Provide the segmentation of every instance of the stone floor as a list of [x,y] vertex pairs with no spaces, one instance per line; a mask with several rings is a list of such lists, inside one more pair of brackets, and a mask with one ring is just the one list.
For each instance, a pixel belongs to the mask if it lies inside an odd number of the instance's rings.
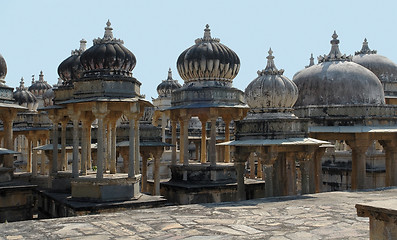
[[0,224],[0,239],[132,239],[262,239],[297,239],[368,239],[369,233],[369,219],[357,217],[355,203],[393,199],[397,197],[397,188],[356,192],[332,192],[292,197],[260,199],[238,202],[227,203],[183,205],[139,210],[128,210],[123,212],[77,217],[19,222]]

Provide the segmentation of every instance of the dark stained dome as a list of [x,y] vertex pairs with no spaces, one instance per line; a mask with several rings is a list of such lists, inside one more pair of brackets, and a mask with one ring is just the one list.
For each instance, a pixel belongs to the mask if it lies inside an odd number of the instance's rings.
[[[24,85],[23,77],[22,79],[21,77],[20,86],[16,88],[16,90],[13,94],[13,98],[16,100],[14,101],[20,105],[27,104],[25,105],[33,104],[37,102],[37,100],[34,94],[27,89]],[[32,110],[31,108],[30,110]]]
[[71,56],[67,58],[59,65],[58,70],[58,74],[63,81],[63,85],[72,85],[73,81],[82,77],[84,72],[83,67],[80,61],[80,57],[82,53],[86,50],[86,40],[82,39],[80,42],[80,49],[73,50],[71,53]]
[[191,81],[204,80],[218,80],[230,82],[237,76],[240,66],[240,60],[236,53],[225,45],[221,44],[219,39],[211,37],[209,26],[207,23],[204,33],[204,37],[196,39],[195,44],[181,53],[177,61],[177,68],[180,76],[186,83]]
[[7,67],[6,62],[2,55],[0,53],[0,80],[6,79],[5,78],[5,77],[7,73]]
[[32,80],[32,84],[28,89],[28,90],[36,95],[36,96],[41,95],[47,90],[53,87],[45,81],[44,80],[44,76],[42,71],[40,71],[39,80],[37,81]]
[[321,105],[339,105],[362,104],[385,104],[384,94],[382,85],[376,75],[364,67],[351,61],[352,56],[342,55],[339,50],[339,45],[338,35],[334,32],[331,42],[332,46],[329,55],[319,56],[319,63],[304,69],[297,73],[293,79],[294,83],[298,86],[299,92],[298,100],[294,106]]
[[167,79],[162,81],[157,87],[157,91],[159,96],[162,97],[171,97],[171,94],[174,89],[178,89],[182,87],[181,84],[179,84],[177,80],[173,80],[172,77],[172,73],[171,68],[169,68],[168,75]]
[[124,46],[124,42],[122,40],[114,38],[113,35],[110,21],[108,19],[105,29],[105,33],[103,38],[98,38],[93,40],[93,46],[88,49],[81,55],[80,60],[82,65],[85,72],[85,76],[98,76],[127,77],[132,77],[132,71],[136,64],[136,59],[133,53]]

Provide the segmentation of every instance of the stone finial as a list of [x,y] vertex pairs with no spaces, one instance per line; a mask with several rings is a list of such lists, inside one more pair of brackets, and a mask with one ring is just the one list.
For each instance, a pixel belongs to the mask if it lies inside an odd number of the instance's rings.
[[109,18],[106,24],[104,36],[104,39],[113,39],[113,32],[112,34],[113,27],[112,29],[111,25]]
[[342,55],[339,49],[339,40],[336,32],[335,30],[332,36],[332,40],[330,42],[332,46],[331,47],[330,53],[328,55],[320,56],[318,58],[319,63],[329,61],[351,61],[352,59],[352,55],[346,56],[346,54]]
[[168,80],[173,80],[172,77],[172,73],[171,68],[169,68],[168,75],[167,81]]
[[87,41],[85,39],[81,39],[80,42],[80,46],[79,50],[82,52],[84,52],[86,49],[86,45]]
[[367,39],[365,38],[363,43],[362,48],[360,51],[356,51],[355,54],[355,55],[364,54],[375,54],[378,52],[375,50],[371,50],[368,45]]
[[104,36],[103,38],[98,38],[93,40],[93,44],[95,45],[98,44],[111,42],[114,43],[119,43],[124,44],[124,42],[122,40],[114,38],[113,35],[113,31],[112,33],[113,28],[111,26],[110,20],[108,20],[106,24]]
[[21,77],[19,89],[23,90],[24,89],[25,89],[24,83],[24,79],[25,78]]
[[39,82],[44,82],[44,78],[43,71],[40,71],[39,78]]
[[32,86],[35,82],[35,78],[34,80],[35,75],[32,75]]
[[64,81],[60,78],[58,78],[58,82],[57,82],[56,86],[62,86],[63,82]]
[[272,49],[270,48],[268,52],[269,55],[265,58],[267,58],[267,64],[264,70],[260,71],[257,72],[259,76],[262,75],[282,75],[284,71],[283,69],[278,70],[274,63],[274,58],[276,58],[272,55],[273,53]]
[[204,31],[204,35],[203,38],[199,38],[194,41],[196,42],[194,43],[199,44],[203,42],[209,42],[216,41],[214,42],[219,42],[221,41],[217,38],[212,38],[211,35],[211,31],[209,27],[209,24],[206,24]]
[[315,64],[314,61],[313,53],[311,53],[310,61],[308,66],[305,66],[305,68],[307,68],[314,65]]

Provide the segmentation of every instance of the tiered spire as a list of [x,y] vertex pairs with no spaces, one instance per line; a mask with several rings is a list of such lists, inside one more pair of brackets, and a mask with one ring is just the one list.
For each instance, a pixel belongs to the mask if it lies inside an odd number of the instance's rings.
[[331,47],[330,53],[328,55],[320,56],[318,57],[318,61],[319,63],[323,62],[332,61],[351,61],[352,59],[352,55],[346,56],[346,54],[342,55],[339,49],[339,43],[338,36],[336,33],[336,31],[335,30],[332,36],[333,39],[330,42],[332,46]]
[[281,75],[285,72],[284,71],[283,69],[278,70],[274,63],[274,58],[276,58],[272,55],[273,53],[272,49],[270,48],[268,52],[269,55],[266,58],[268,59],[267,62],[266,68],[264,70],[256,72],[259,74],[257,75]]
[[173,80],[172,77],[172,73],[171,68],[169,68],[167,80]]
[[21,77],[20,84],[19,88],[16,88],[22,90],[26,89],[24,85],[24,79],[25,78]]
[[314,65],[315,64],[314,61],[313,53],[311,53],[310,61],[308,66],[305,66],[305,68],[307,68]]
[[111,42],[124,44],[124,42],[122,40],[114,38],[113,35],[111,24],[110,20],[108,20],[106,24],[104,36],[103,38],[98,38],[93,40],[94,45],[98,44]]
[[40,71],[39,78],[39,82],[44,82],[44,78],[43,71]]
[[366,38],[365,37],[362,47],[363,48],[359,51],[355,52],[355,55],[364,54],[376,54],[377,52],[376,50],[372,50],[368,47],[368,43]]

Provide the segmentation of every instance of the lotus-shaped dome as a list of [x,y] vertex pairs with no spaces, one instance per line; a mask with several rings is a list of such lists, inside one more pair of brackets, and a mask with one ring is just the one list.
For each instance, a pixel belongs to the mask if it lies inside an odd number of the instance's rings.
[[26,106],[30,111],[35,111],[37,108],[37,99],[33,93],[29,91],[28,90],[24,85],[24,79],[22,78],[21,77],[20,86],[16,88],[16,90],[13,94],[13,98],[16,100],[14,101],[20,105]]
[[157,91],[159,96],[162,97],[171,97],[171,94],[174,89],[178,89],[182,87],[181,84],[179,84],[177,80],[173,80],[172,77],[172,73],[171,68],[169,68],[168,75],[167,79],[162,81],[157,87]]
[[108,21],[105,28],[105,33],[103,38],[98,38],[93,40],[93,46],[88,49],[81,55],[80,60],[82,65],[85,72],[85,76],[98,76],[127,77],[132,77],[132,71],[136,64],[136,59],[133,53],[124,46],[124,42],[122,40],[113,38],[113,35],[110,21]]
[[0,81],[3,81],[4,84],[4,80],[7,73],[7,67],[6,62],[2,55],[0,53]]
[[332,45],[330,54],[318,57],[319,63],[302,70],[294,76],[293,81],[298,86],[299,92],[299,96],[295,106],[320,105],[339,105],[362,104],[385,104],[383,88],[381,83],[374,73],[358,64],[351,62],[352,56],[342,55],[339,50],[339,45],[338,35],[334,32],[331,42]]
[[352,60],[354,62],[362,66],[367,68],[373,72],[377,76],[381,82],[397,82],[397,64],[396,64],[386,57],[382,56],[383,55],[378,55],[376,50],[369,50],[367,39],[364,39],[363,45],[361,50],[355,53],[355,55]]
[[245,90],[245,95],[247,103],[253,112],[279,112],[293,107],[298,97],[298,89],[294,82],[283,75],[284,70],[278,70],[274,63],[274,56],[272,56],[272,50],[270,49],[266,68],[262,71],[258,71],[258,77],[249,84]]
[[27,89],[31,92],[36,96],[42,96],[43,93],[47,90],[53,87],[45,81],[44,80],[44,76],[42,71],[41,71],[39,76],[39,80],[38,81],[34,81],[34,75],[32,79],[32,85]]
[[193,81],[210,80],[230,82],[237,76],[240,66],[240,61],[236,53],[225,45],[221,44],[219,39],[211,37],[209,26],[207,23],[203,38],[196,39],[195,44],[181,53],[177,61],[177,66],[178,72],[182,79],[187,83]]
[[81,41],[80,39],[80,49],[73,50],[71,53],[71,56],[67,58],[59,65],[58,70],[58,74],[63,81],[63,85],[71,85],[74,80],[82,78],[84,73],[82,65],[80,61],[81,54],[86,50],[86,40],[82,39]]

